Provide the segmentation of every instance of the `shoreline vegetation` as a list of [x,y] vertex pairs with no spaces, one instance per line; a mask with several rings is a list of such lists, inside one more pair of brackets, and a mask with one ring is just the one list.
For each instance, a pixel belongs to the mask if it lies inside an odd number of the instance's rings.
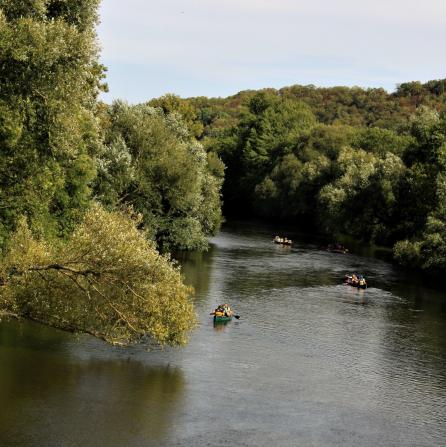
[[446,79],[422,83],[416,82],[401,84],[392,95],[381,89],[367,89],[342,87],[322,88],[311,86],[294,86],[276,90],[246,91],[225,99],[191,98],[187,99],[198,108],[197,116],[206,117],[200,140],[207,149],[217,153],[226,166],[223,190],[225,216],[232,218],[248,217],[295,225],[297,229],[317,231],[335,240],[337,235],[345,234],[364,244],[374,244],[392,248],[395,262],[407,268],[419,270],[431,276],[441,276],[446,270]]
[[0,313],[33,319],[62,329],[90,333],[113,343],[130,344],[150,339],[162,344],[184,344],[196,322],[190,289],[183,284],[179,268],[167,254],[175,250],[206,250],[208,237],[216,234],[225,216],[257,218],[289,223],[299,228],[314,228],[327,235],[347,234],[364,243],[374,243],[393,248],[396,262],[437,276],[446,272],[446,80],[401,84],[391,95],[382,89],[301,86],[241,92],[229,98],[183,98],[170,94],[135,106],[119,100],[110,105],[99,102],[99,93],[108,89],[104,82],[106,70],[99,62],[99,47],[95,33],[99,0],[21,2],[0,0],[0,272]]

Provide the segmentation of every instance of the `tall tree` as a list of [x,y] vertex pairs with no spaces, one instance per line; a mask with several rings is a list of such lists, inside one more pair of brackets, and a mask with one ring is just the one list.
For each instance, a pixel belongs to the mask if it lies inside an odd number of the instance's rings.
[[115,101],[110,109],[105,149],[99,160],[100,168],[96,191],[100,200],[111,206],[130,205],[143,216],[143,224],[164,249],[176,248],[187,249],[204,249],[207,245],[206,237],[215,233],[219,228],[222,219],[221,214],[220,191],[223,178],[223,166],[215,154],[207,154],[202,146],[190,133],[187,127],[178,113],[166,113],[159,108],[154,108],[146,104],[131,106],[121,101]]
[[24,1],[0,0],[0,136],[0,240],[0,244],[4,244],[7,234],[16,224],[19,215],[26,215],[33,231],[42,234],[66,235],[73,229],[88,205],[90,197],[89,185],[95,174],[94,156],[98,147],[98,133],[94,113],[95,102],[103,76],[103,69],[98,63],[98,49],[94,27],[97,22],[97,9],[99,0],[30,0]]

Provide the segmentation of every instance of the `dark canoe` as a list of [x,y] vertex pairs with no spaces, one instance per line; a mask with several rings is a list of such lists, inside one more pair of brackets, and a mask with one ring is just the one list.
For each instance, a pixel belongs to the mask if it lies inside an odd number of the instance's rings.
[[361,284],[349,282],[344,282],[345,285],[350,285],[350,286],[358,288],[365,289],[367,288],[367,284],[359,285]]
[[281,242],[273,240],[273,241],[275,244],[284,245],[291,246],[292,244],[292,242]]
[[230,316],[214,316],[214,322],[224,322],[231,321],[232,319],[232,317]]

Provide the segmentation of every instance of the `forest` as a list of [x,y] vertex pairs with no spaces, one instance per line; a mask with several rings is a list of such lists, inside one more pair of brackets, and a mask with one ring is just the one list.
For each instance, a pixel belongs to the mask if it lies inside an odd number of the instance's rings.
[[290,223],[303,230],[313,229],[333,237],[345,233],[365,242],[393,247],[396,263],[437,276],[446,272],[446,80],[403,83],[391,94],[382,89],[300,86],[241,92],[229,98],[181,98],[171,93],[134,106],[122,100],[105,105],[99,95],[106,90],[106,68],[99,63],[99,46],[95,32],[99,0],[0,0],[0,313],[25,317],[67,330],[87,332],[113,343],[128,344],[151,338],[162,344],[183,344],[195,322],[191,289],[183,284],[181,272],[169,254],[176,250],[206,250],[209,236],[216,235],[224,218],[254,218]]
[[311,86],[294,86],[276,90],[246,91],[225,99],[190,98],[186,101],[196,107],[196,118],[203,126],[199,138],[207,151],[216,153],[225,165],[225,181],[223,187],[224,213],[227,218],[258,218],[270,221],[291,223],[301,230],[316,230],[334,239],[338,235],[349,235],[361,242],[393,247],[395,261],[408,268],[420,270],[429,275],[438,276],[446,272],[446,80],[436,80],[425,83],[415,82],[400,84],[394,93],[388,93],[383,90],[340,87],[322,88]]

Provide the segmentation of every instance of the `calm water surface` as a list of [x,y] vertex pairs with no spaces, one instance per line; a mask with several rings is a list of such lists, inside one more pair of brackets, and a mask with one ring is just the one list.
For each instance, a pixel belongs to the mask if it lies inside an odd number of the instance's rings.
[[[188,255],[182,262],[187,281],[196,287],[196,307],[201,322],[186,348],[147,352],[139,348],[126,349],[111,347],[88,336],[76,336],[27,322],[4,322],[0,324],[0,447],[236,446],[446,446],[446,297],[397,272],[386,262],[357,254],[337,255],[318,250],[316,245],[300,239],[293,248],[277,246],[270,242],[273,235],[268,228],[243,225],[227,229],[214,239],[209,253]],[[220,302],[230,302],[242,319],[214,327],[209,312]],[[364,291],[340,285],[343,273],[359,270],[368,277],[370,288]]]

